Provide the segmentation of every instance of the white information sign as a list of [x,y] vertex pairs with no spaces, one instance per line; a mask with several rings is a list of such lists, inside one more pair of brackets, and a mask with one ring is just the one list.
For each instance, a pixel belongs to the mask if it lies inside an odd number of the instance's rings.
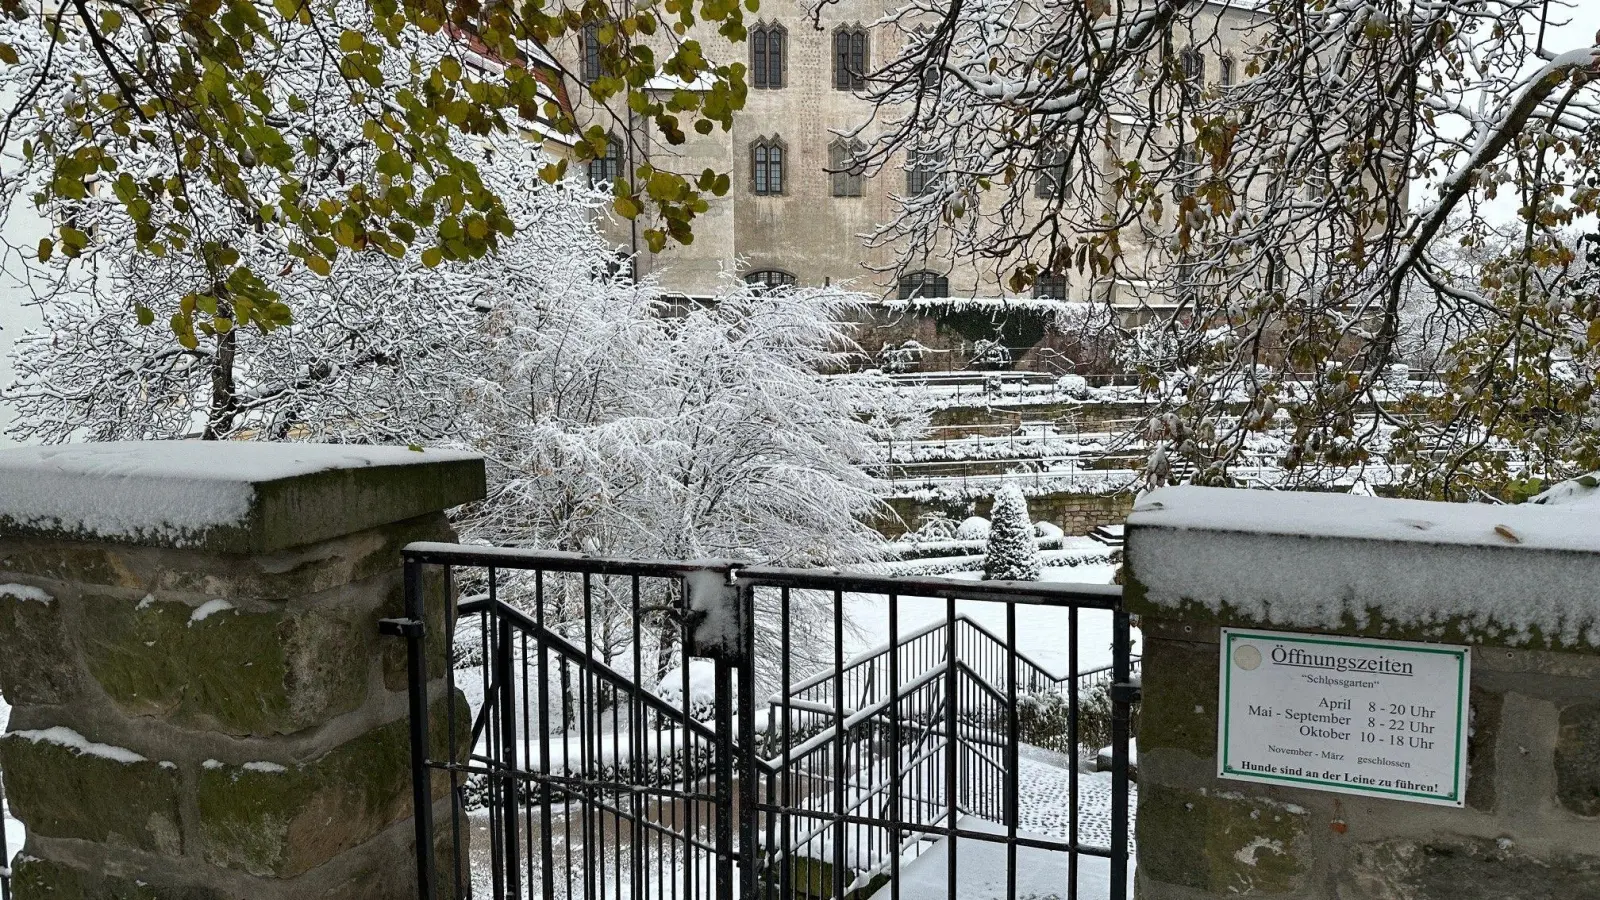
[[1218,777],[1461,807],[1465,800],[1470,652],[1468,647],[1226,628],[1221,630],[1221,673]]

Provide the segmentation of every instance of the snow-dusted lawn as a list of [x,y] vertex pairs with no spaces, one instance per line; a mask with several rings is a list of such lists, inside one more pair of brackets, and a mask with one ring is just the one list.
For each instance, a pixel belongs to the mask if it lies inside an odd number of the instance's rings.
[[[1058,677],[1070,673],[1071,612],[1067,608],[1020,604],[1016,605],[1017,650]],[[846,655],[850,656],[889,643],[888,600],[882,596],[848,595],[846,612],[855,628],[846,638]],[[1079,610],[1076,640],[1078,651],[1078,672],[1111,664],[1112,620],[1110,613],[1096,610]],[[944,619],[947,614],[947,602],[941,599],[902,597],[898,605],[899,628],[902,634]],[[1105,585],[1111,583],[1116,567],[1109,564],[1072,566],[1044,568],[1041,581]],[[979,601],[957,601],[956,613],[967,616],[1002,639],[1006,638],[1006,612],[1004,604]],[[965,572],[942,577],[979,581],[981,572]],[[1133,653],[1140,653],[1139,633],[1132,631]]]

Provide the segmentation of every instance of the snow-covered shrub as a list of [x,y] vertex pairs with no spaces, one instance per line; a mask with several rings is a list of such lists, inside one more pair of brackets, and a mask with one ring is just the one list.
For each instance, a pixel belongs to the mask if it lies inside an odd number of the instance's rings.
[[1010,349],[999,340],[981,339],[974,343],[972,354],[968,364],[970,368],[989,369],[997,369],[1008,368],[1012,363],[1012,355]]
[[1403,363],[1396,363],[1388,366],[1383,373],[1383,384],[1391,393],[1400,394],[1408,391],[1410,384],[1410,367]]
[[904,535],[902,540],[909,543],[952,541],[958,538],[959,523],[942,513],[934,512],[923,516],[917,529]]
[[877,365],[882,372],[892,374],[905,373],[921,362],[927,348],[915,340],[908,340],[898,344],[885,343],[877,355]]
[[1029,520],[1026,499],[1016,485],[1007,485],[996,493],[991,511],[991,525],[985,557],[984,576],[986,580],[1004,580],[1033,581],[1040,579],[1041,571],[1033,530]]
[[1071,712],[1069,703],[1060,693],[1050,691],[1025,694],[1017,698],[1018,738],[1024,743],[1062,753],[1072,753],[1073,749],[1070,742]]
[[[714,717],[715,685],[715,664],[711,659],[696,658],[689,660],[688,673],[689,702],[687,707],[688,715],[697,721],[711,721]],[[670,668],[660,679],[654,693],[676,709],[683,710],[684,668],[680,665]]]
[[1088,400],[1091,395],[1091,389],[1087,379],[1080,375],[1069,373],[1061,376],[1057,379],[1056,386],[1057,391],[1073,399],[1080,400]]
[[1036,537],[1042,539],[1058,539],[1064,537],[1064,531],[1059,527],[1048,521],[1043,520],[1033,523],[1033,531]]
[[955,531],[954,536],[957,540],[971,541],[984,540],[989,536],[991,528],[990,520],[979,516],[972,516],[962,521]]

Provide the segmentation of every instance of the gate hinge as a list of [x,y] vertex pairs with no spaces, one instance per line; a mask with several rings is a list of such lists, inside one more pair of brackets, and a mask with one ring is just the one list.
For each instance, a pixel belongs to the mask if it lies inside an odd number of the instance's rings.
[[419,638],[424,636],[426,631],[424,623],[420,620],[408,618],[387,618],[378,620],[380,634],[386,636],[410,638]]
[[1112,702],[1123,703],[1139,703],[1142,698],[1142,690],[1141,683],[1136,681],[1123,682],[1111,683],[1109,691]]

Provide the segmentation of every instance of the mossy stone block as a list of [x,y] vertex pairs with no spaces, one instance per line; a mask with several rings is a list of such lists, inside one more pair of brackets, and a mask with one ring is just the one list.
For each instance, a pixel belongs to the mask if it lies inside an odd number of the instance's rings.
[[201,608],[182,602],[148,600],[136,603],[118,596],[85,596],[85,628],[81,640],[86,666],[112,700],[128,714],[162,716],[176,723],[241,735],[271,735],[297,732],[359,707],[367,695],[368,660],[376,653],[376,625],[373,619],[314,604],[270,604],[267,612],[233,606],[196,618]]
[[1357,845],[1337,873],[1336,896],[1366,898],[1370,900],[1600,900],[1600,856],[1557,855],[1548,857],[1525,852],[1516,841],[1461,837],[1418,841],[1396,840]]
[[176,765],[149,760],[123,761],[40,737],[38,732],[17,732],[0,739],[0,771],[4,771],[8,805],[31,832],[46,837],[73,838],[174,857],[184,852],[179,813],[180,779]]
[[62,704],[74,698],[80,681],[80,672],[62,620],[62,603],[52,596],[45,601],[28,589],[0,589],[0,675],[0,693],[12,704]]
[[1562,806],[1572,812],[1585,817],[1600,816],[1600,702],[1583,702],[1569,705],[1561,710],[1554,756],[1557,797]]
[[[212,864],[258,876],[291,877],[307,871],[363,843],[391,825],[412,815],[409,720],[401,719],[379,727],[337,747],[312,762],[296,766],[208,763],[198,776],[198,804],[205,859]],[[443,702],[434,704],[431,718],[435,759],[444,757],[449,730]],[[470,730],[470,713],[459,691],[456,698],[456,721]],[[435,794],[442,795],[449,781],[436,781]],[[465,742],[468,731],[457,734],[458,744]]]
[[1139,796],[1138,825],[1139,867],[1144,875],[1156,881],[1215,895],[1261,895],[1290,894],[1298,890],[1305,867],[1301,860],[1309,815],[1303,810],[1263,798],[1187,790],[1142,783]]
[[142,880],[117,877],[101,872],[93,872],[62,863],[31,856],[23,855],[18,857],[13,873],[12,889],[15,900],[231,900],[224,893],[204,887],[163,885],[159,888]]
[[1146,638],[1141,669],[1143,692],[1137,738],[1142,752],[1162,748],[1179,749],[1203,758],[1213,758],[1217,748],[1218,684],[1218,644],[1150,639]]

